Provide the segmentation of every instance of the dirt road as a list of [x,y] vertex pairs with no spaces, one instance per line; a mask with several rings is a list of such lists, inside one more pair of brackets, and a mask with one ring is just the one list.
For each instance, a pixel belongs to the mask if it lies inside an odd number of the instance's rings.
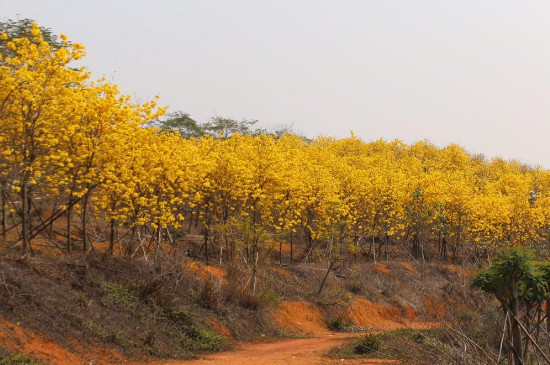
[[349,364],[392,364],[397,362],[386,360],[333,360],[323,357],[323,353],[342,342],[350,335],[334,335],[330,334],[308,339],[298,339],[279,341],[271,343],[249,344],[244,344],[234,351],[227,352],[210,355],[203,359],[190,361],[175,361],[155,362],[154,365],[213,365],[217,364],[228,365],[316,365]]

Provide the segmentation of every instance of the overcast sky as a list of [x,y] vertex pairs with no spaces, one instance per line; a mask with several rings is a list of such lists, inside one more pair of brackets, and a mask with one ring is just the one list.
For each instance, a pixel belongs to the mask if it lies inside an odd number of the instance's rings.
[[168,1],[116,0],[73,1],[49,0],[0,0],[0,19],[32,18],[57,33],[67,34],[72,41],[84,43],[88,54],[84,62],[96,77],[104,76],[118,84],[122,91],[144,101],[158,94],[171,111],[183,110],[202,123],[212,116],[257,119],[265,126],[293,124],[295,130],[311,137],[322,135],[345,137],[352,131],[366,141],[399,138],[408,143],[426,139],[440,147],[456,141],[471,152],[516,159],[534,165],[550,166],[550,1],[412,0],[395,1],[297,0]]

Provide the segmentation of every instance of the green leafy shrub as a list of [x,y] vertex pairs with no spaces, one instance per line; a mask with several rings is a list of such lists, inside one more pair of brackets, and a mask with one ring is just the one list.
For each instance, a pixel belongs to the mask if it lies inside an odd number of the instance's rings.
[[30,358],[26,356],[19,354],[9,356],[1,358],[0,361],[0,365],[38,365],[40,364],[36,362]]
[[355,354],[369,354],[380,350],[382,345],[381,341],[379,336],[373,335],[368,335],[360,338],[354,343],[353,350]]
[[101,284],[104,291],[108,293],[113,299],[116,304],[122,308],[131,310],[135,310],[137,308],[138,300],[136,296],[125,287],[115,282],[105,281]]

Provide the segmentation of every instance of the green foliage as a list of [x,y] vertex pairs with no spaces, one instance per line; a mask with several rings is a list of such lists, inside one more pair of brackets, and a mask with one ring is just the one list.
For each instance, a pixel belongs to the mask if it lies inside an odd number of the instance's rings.
[[243,135],[248,134],[255,134],[256,131],[253,127],[259,122],[256,120],[244,120],[240,122],[232,119],[219,117],[215,117],[211,119],[211,121],[203,124],[202,127],[205,131],[215,137],[226,139],[230,137],[236,133]]
[[166,114],[164,117],[150,121],[146,125],[147,127],[160,128],[164,132],[174,132],[179,133],[182,137],[187,138],[194,137],[198,138],[207,133],[206,132],[203,127],[198,122],[191,118],[189,114],[179,111]]
[[106,281],[101,284],[104,291],[108,293],[112,298],[117,305],[123,308],[131,310],[135,310],[137,308],[138,300],[136,296],[125,287],[115,282],[110,282]]
[[166,331],[171,332],[179,346],[183,349],[189,352],[203,352],[220,351],[229,348],[230,345],[226,338],[216,332],[206,329],[201,325],[192,320],[185,308],[174,308],[166,310],[165,315],[174,327]]
[[548,291],[548,279],[550,276],[550,271],[547,264],[538,264],[533,261],[533,251],[520,247],[511,247],[500,251],[496,256],[490,266],[478,271],[471,282],[472,287],[477,288],[492,294],[502,303],[508,303],[516,291],[519,298],[532,302],[541,302],[546,298]]
[[39,365],[39,363],[26,356],[19,354],[9,356],[1,358],[0,361],[0,365]]
[[369,354],[380,350],[382,346],[382,342],[379,336],[373,335],[368,335],[360,338],[355,341],[353,348],[354,353],[359,355],[364,354]]
[[[30,32],[32,25],[35,21],[31,19],[25,18],[16,21],[9,19],[6,21],[0,23],[0,33],[5,33],[8,37],[8,39],[21,38],[27,38],[32,39]],[[63,47],[62,43],[59,39],[57,35],[54,34],[50,28],[43,27],[39,27],[42,33],[42,36],[46,42],[48,42],[54,49],[58,49]],[[0,53],[5,50],[0,44]]]
[[[377,334],[368,334],[357,338],[351,339],[345,344],[331,349],[326,355],[331,358],[340,359],[377,358],[389,358],[394,359],[398,358],[405,359],[410,357],[408,353],[411,348],[421,349],[430,351],[434,350],[433,346],[440,341],[449,340],[440,330],[416,330],[404,328]],[[406,363],[418,363],[412,361]]]
[[185,331],[180,334],[177,340],[180,345],[187,350],[193,352],[201,352],[205,351],[209,352],[220,351],[228,348],[229,344],[225,337],[215,332],[199,327],[195,325],[191,325],[185,329]]
[[[163,132],[174,132],[180,134],[183,138],[188,138],[192,137],[199,138],[204,135],[208,134],[216,138],[226,139],[237,133],[241,135],[251,134],[256,135],[264,133],[268,134],[265,129],[260,129],[253,127],[259,122],[256,120],[247,120],[237,121],[229,118],[217,117],[213,117],[209,122],[203,123],[199,123],[190,117],[190,114],[180,111],[167,114],[161,118],[155,119],[146,123],[146,127],[158,128]],[[284,128],[273,132],[273,135],[280,136],[287,132]]]

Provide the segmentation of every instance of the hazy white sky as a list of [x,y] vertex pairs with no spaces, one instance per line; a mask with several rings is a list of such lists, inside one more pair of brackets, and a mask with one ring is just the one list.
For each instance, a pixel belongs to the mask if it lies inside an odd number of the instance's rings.
[[259,119],[266,126],[293,123],[295,130],[314,138],[319,134],[344,137],[352,131],[365,140],[400,138],[408,143],[426,139],[439,146],[457,142],[472,152],[515,159],[550,169],[550,1],[414,0],[393,1],[341,0],[193,0],[166,1],[118,0],[71,1],[53,0],[0,0],[0,20],[28,17],[85,45],[88,53],[85,62],[96,77],[105,76],[119,85],[122,91],[145,100],[159,93],[163,104],[188,113],[201,123],[212,116]]

